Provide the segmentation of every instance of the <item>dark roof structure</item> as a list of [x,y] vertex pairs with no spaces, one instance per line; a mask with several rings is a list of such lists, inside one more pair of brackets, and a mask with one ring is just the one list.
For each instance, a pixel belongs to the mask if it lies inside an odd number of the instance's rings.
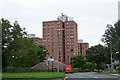
[[45,69],[49,67],[49,69],[52,69],[52,66],[55,70],[56,69],[64,70],[65,68],[65,64],[61,62],[57,61],[59,60],[54,60],[53,62],[51,61],[47,61],[41,62],[32,67],[33,68],[41,69]]

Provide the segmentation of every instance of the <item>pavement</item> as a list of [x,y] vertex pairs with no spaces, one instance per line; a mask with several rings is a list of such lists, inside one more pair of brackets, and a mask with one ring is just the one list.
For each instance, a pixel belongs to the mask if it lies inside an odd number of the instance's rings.
[[65,80],[120,80],[120,76],[117,74],[98,74],[95,72],[83,72],[81,73],[80,71],[80,73],[66,74],[66,76]]
[[116,76],[119,78],[120,78],[120,74],[111,74],[109,75]]

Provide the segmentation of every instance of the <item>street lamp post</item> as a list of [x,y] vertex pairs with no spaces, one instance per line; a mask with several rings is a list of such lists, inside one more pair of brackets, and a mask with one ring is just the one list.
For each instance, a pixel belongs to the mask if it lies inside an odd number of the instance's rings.
[[59,59],[58,61],[57,72],[59,72]]
[[50,60],[52,61],[52,73],[53,71],[53,66],[54,58],[52,56]]
[[110,42],[110,47],[111,59],[111,73],[113,69],[113,63],[112,62],[113,58],[112,51],[112,44]]
[[54,58],[50,57],[52,58],[48,58],[48,62],[51,61],[52,63],[52,73],[53,71],[53,64]]
[[49,71],[49,55],[48,57],[48,73]]
[[53,71],[53,58],[51,58],[52,60],[52,73]]

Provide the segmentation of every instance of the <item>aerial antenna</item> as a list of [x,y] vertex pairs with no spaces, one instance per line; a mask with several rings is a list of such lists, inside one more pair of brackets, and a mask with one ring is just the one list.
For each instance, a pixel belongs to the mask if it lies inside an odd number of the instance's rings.
[[65,14],[61,13],[62,16],[65,16],[63,15]]

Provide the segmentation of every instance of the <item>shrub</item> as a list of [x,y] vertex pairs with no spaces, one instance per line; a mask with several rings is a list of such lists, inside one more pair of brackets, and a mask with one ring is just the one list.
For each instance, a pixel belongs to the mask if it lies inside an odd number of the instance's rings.
[[96,68],[96,64],[92,62],[86,62],[84,65],[84,69],[87,71],[92,71]]
[[118,74],[120,74],[120,64],[119,67],[118,65],[116,69],[118,70]]
[[[3,69],[2,72],[17,73],[19,73],[24,72],[22,73],[27,72],[48,72],[48,71],[47,67],[46,69],[41,69],[29,68],[18,67],[12,68],[14,67],[8,67],[10,68]],[[50,72],[53,70],[49,69],[49,73]],[[56,72],[56,70],[53,71]],[[62,72],[62,71],[61,70],[61,72]]]

